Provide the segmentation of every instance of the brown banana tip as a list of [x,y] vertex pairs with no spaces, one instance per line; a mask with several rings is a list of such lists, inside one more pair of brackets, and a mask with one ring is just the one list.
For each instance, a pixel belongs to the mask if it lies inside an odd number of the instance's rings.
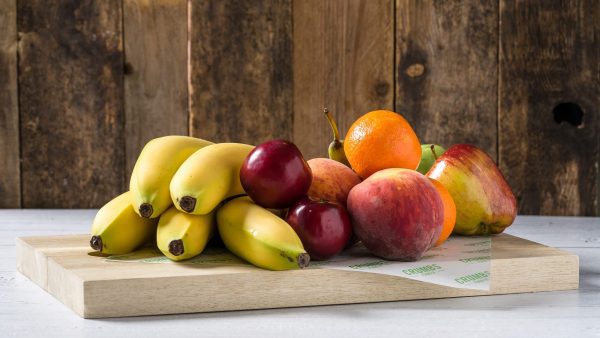
[[310,257],[308,253],[301,253],[297,258],[299,268],[302,269],[308,266],[309,266],[310,261]]
[[96,235],[92,236],[90,240],[90,244],[91,248],[95,250],[100,251],[102,250],[102,240],[100,236],[94,236]]
[[196,198],[195,198],[188,196],[184,196],[179,200],[179,205],[183,211],[190,213],[194,211],[196,203]]
[[178,256],[184,253],[184,248],[183,241],[180,239],[176,239],[178,240],[174,240],[169,243],[169,251],[172,255],[177,256]]
[[145,218],[149,218],[152,216],[153,212],[153,208],[151,204],[147,203],[144,203],[140,205],[139,210],[140,215]]

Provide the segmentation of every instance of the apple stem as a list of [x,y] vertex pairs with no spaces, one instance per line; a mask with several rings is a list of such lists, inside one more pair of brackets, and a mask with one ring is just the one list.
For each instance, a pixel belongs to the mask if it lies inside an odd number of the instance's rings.
[[435,150],[435,145],[432,144],[430,147],[435,160],[437,161],[438,157]]
[[323,111],[332,129],[334,138],[334,141],[339,141],[339,132],[336,124],[331,114],[327,108],[324,108]]

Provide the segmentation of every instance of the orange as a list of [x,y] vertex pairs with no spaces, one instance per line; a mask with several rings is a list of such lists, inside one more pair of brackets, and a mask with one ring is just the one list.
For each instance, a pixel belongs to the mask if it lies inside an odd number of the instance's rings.
[[438,181],[434,179],[429,178],[436,188],[442,199],[444,212],[444,218],[443,223],[442,230],[438,239],[435,244],[435,246],[438,246],[445,242],[452,232],[454,228],[456,221],[456,207],[452,197],[447,189]]
[[421,159],[421,145],[414,131],[410,125],[401,115],[391,111],[383,110],[376,110],[368,113],[357,119],[351,126],[344,141],[344,148],[345,154],[352,168],[360,176],[364,179],[379,170],[390,168],[399,168],[416,169]]

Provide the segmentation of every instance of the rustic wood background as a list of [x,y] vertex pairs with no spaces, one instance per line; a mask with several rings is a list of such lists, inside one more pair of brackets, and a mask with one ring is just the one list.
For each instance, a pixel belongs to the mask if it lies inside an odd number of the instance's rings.
[[331,135],[320,109],[330,107],[344,132],[355,118],[370,110],[382,108],[398,111],[412,123],[423,143],[472,143],[485,149],[499,164],[518,197],[521,214],[600,216],[600,121],[597,110],[600,105],[600,0],[513,1],[509,0],[418,1],[412,0],[277,0],[252,1],[218,0],[86,0],[80,1],[0,0],[0,208],[96,208],[127,188],[129,173],[141,148],[150,138],[170,134],[188,134],[217,141],[256,143],[275,137],[293,139],[308,158],[325,155]]

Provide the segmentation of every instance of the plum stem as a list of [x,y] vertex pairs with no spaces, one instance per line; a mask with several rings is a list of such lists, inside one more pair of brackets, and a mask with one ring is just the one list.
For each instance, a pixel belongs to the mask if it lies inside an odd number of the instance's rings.
[[339,141],[339,132],[337,126],[337,125],[334,120],[333,117],[330,112],[327,108],[324,108],[323,111],[332,129],[334,137],[334,141]]

